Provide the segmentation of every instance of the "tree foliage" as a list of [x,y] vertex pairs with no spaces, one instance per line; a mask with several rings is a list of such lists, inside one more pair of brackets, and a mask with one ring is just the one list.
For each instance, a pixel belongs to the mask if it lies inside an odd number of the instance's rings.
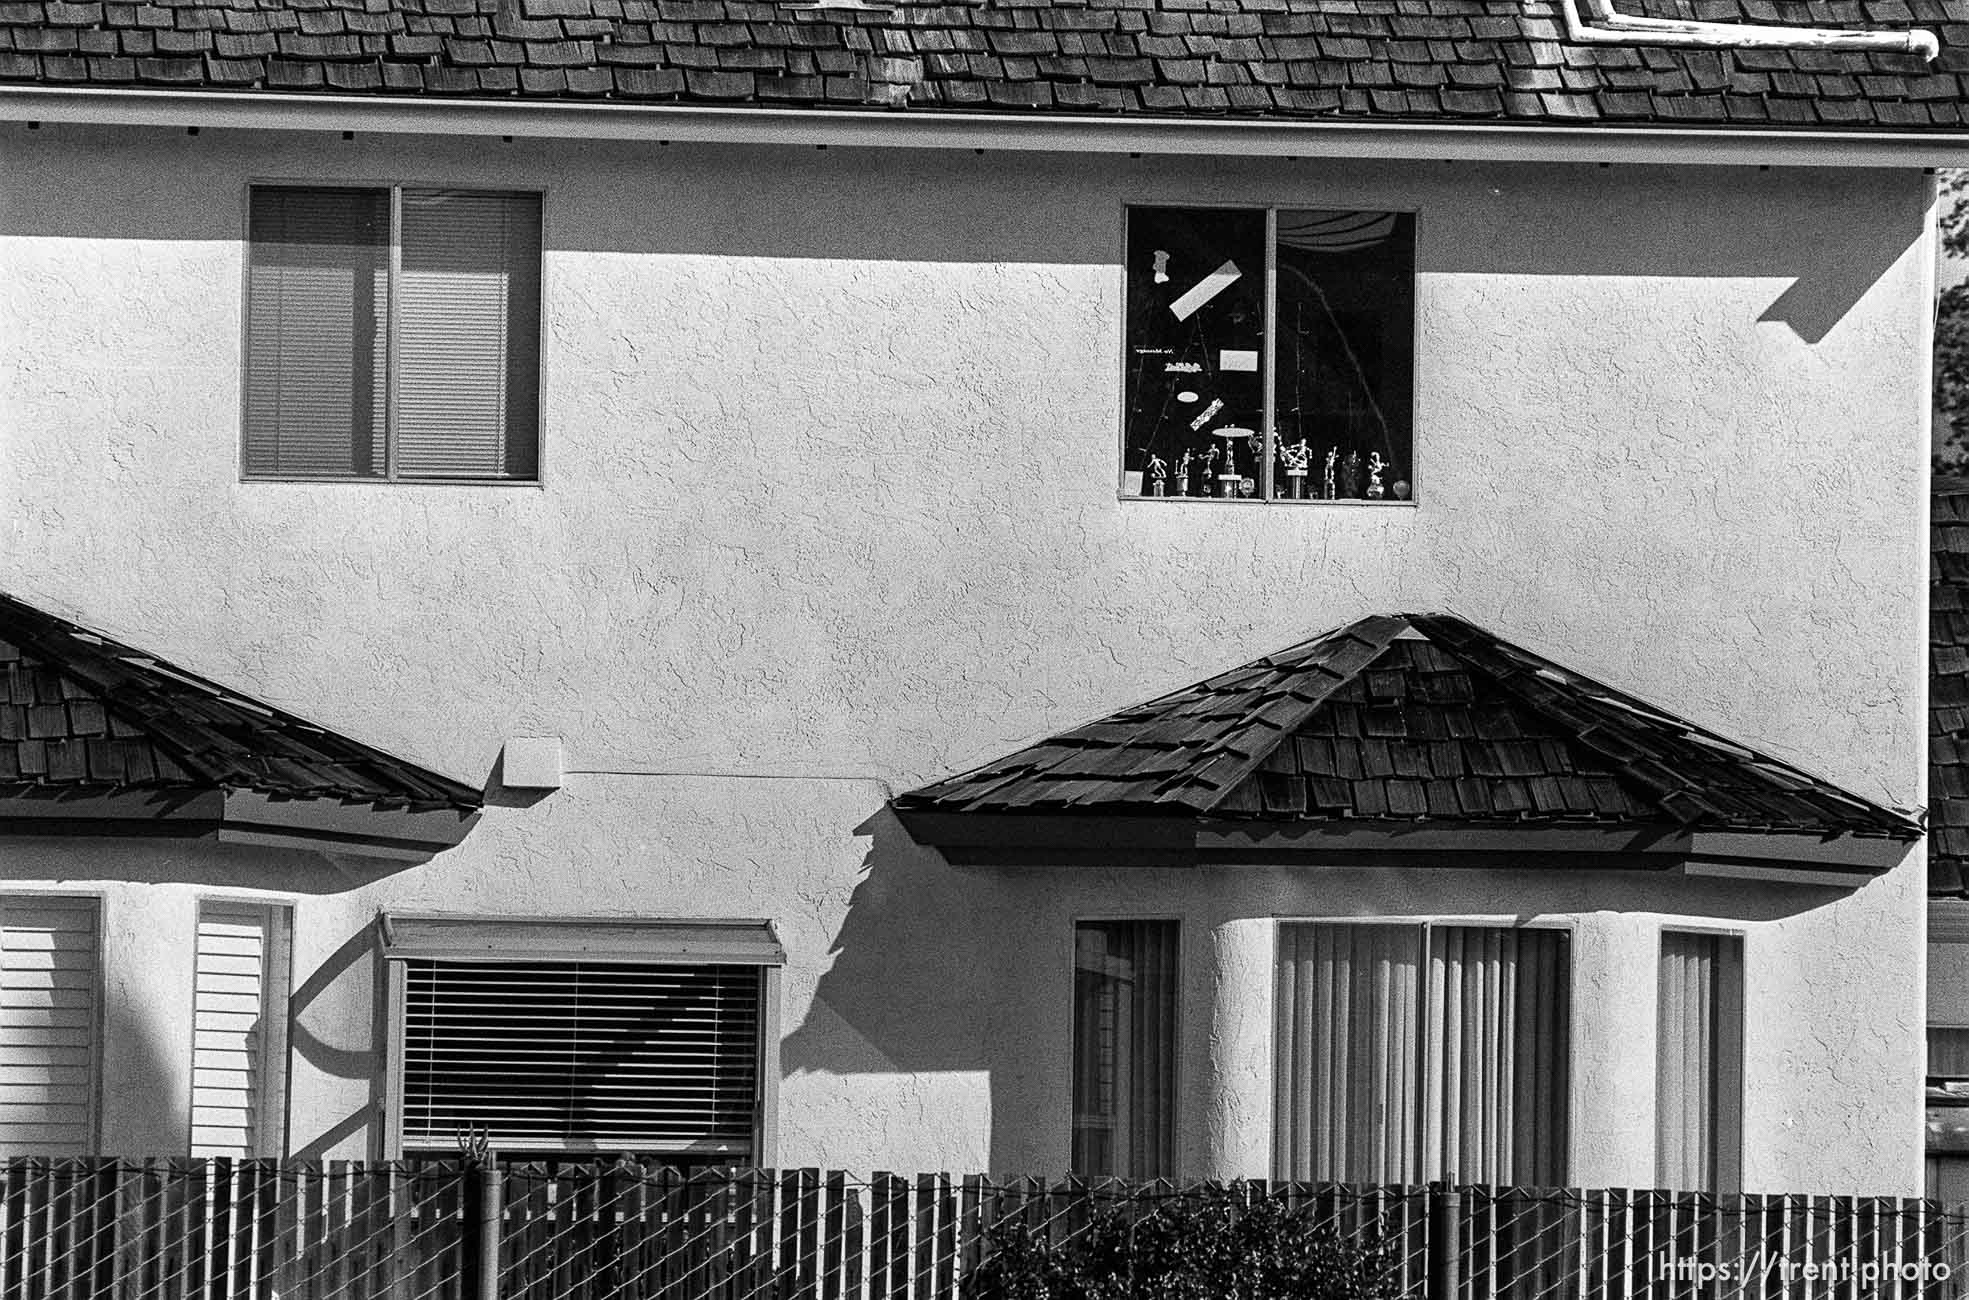
[[987,1235],[991,1251],[963,1280],[962,1300],[1398,1300],[1393,1247],[1383,1241],[1353,1244],[1293,1213],[1280,1197],[1259,1195],[1242,1183],[1208,1184],[1191,1193],[1158,1202],[1145,1215],[1125,1205],[1101,1211],[1086,1230],[1058,1246],[1017,1220],[998,1223]]
[[[1934,397],[1936,417],[1933,434],[1933,470],[1938,475],[1969,474],[1969,282],[1945,288],[1939,296],[1934,337]],[[1949,258],[1969,258],[1969,172],[1944,172],[1940,187],[1940,220],[1942,248]]]

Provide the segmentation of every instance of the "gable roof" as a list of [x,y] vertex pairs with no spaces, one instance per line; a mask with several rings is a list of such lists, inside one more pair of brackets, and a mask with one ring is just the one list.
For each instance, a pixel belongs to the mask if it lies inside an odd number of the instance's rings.
[[1969,12],[1956,0],[1622,0],[1656,17],[1863,29],[1929,24],[1944,44],[1932,67],[1913,54],[1842,50],[1698,49],[1572,43],[1553,0],[994,0],[961,4],[906,0],[889,9],[859,11],[743,0],[174,0],[169,5],[85,0],[0,0],[0,82],[58,87],[167,89],[727,106],[916,109],[1329,120],[1933,131],[1961,129],[1969,93]]
[[1922,831],[1913,820],[1533,654],[1452,615],[1371,616],[1303,644],[1030,746],[995,762],[897,797],[899,812],[1092,813],[1202,817],[1220,821],[1612,825],[1916,839]]
[[420,809],[476,809],[483,803],[480,791],[227,689],[147,654],[0,593],[0,796],[139,791],[247,791],[278,798],[343,800]]
[[1932,493],[1931,520],[1929,775],[1928,855],[1931,895],[1969,898],[1969,478],[1936,479]]

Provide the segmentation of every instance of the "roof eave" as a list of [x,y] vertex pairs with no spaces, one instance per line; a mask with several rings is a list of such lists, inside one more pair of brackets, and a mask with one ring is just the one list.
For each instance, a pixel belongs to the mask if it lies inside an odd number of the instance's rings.
[[1450,158],[1505,162],[1610,162],[1696,165],[1927,168],[1969,165],[1969,133],[1626,125],[1566,125],[1452,121],[1188,118],[864,109],[829,109],[461,99],[378,95],[0,85],[0,120],[184,128],[321,131],[771,145],[1016,150],[1044,152],[1423,160]]

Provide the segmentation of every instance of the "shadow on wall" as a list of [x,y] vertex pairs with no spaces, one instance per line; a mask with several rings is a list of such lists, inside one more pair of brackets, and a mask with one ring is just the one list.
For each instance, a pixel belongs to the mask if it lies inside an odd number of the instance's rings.
[[57,880],[83,887],[95,882],[118,882],[147,885],[188,885],[219,889],[269,890],[301,895],[330,895],[348,892],[415,868],[418,863],[331,852],[222,844],[210,839],[165,839],[79,836],[74,838],[8,837],[9,852],[0,861],[0,883]]
[[[289,1002],[288,1044],[291,1057],[327,1079],[367,1081],[369,1093],[368,1103],[291,1149],[294,1159],[323,1159],[354,1137],[366,1136],[365,1149],[369,1155],[379,1155],[372,1121],[384,1113],[383,1047],[374,1040],[375,1027],[389,1024],[386,982],[369,978],[375,962],[377,937],[374,925],[363,925],[292,990]],[[372,983],[372,1008],[366,1020],[353,1021],[334,1001],[334,990],[351,973],[358,983]],[[355,1045],[333,1043],[316,1032],[317,1025],[334,1032],[360,1027],[371,1035],[366,1041]]]
[[[185,1155],[190,1141],[190,1131],[179,1123],[189,1116],[189,1080],[181,1075],[176,1055],[166,1052],[158,1039],[157,1026],[134,1005],[134,1000],[111,987],[102,1010],[103,1077],[115,1085],[102,1090],[97,1131],[101,1153],[122,1157],[173,1157]],[[165,1101],[180,1096],[186,1104],[181,1108]]]

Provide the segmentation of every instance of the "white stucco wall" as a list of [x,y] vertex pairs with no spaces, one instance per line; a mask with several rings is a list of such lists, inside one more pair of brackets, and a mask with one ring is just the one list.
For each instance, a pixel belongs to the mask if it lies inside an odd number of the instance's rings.
[[[52,126],[0,144],[0,585],[220,680],[476,784],[509,734],[564,736],[570,784],[532,806],[495,807],[460,849],[394,875],[314,857],[163,845],[6,843],[0,877],[108,883],[111,1011],[144,1028],[109,1050],[105,1149],[171,1150],[181,1129],[192,897],[198,889],[255,887],[298,894],[292,1143],[309,1154],[362,1154],[374,1138],[375,995],[364,927],[378,908],[772,917],[787,945],[779,1158],[787,1163],[1054,1172],[1066,1164],[1068,970],[1073,917],[1146,912],[1184,920],[1185,1172],[1265,1172],[1270,919],[1283,915],[1540,915],[1575,925],[1575,1182],[1652,1182],[1653,953],[1662,913],[1718,920],[1748,935],[1747,1186],[1818,1192],[1909,1192],[1919,1188],[1920,857],[1852,895],[1645,877],[1370,871],[957,871],[911,844],[882,808],[887,794],[1373,611],[1442,608],[1891,804],[1921,799],[1928,198],[1920,176],[1829,172],[995,156],[80,131]],[[247,181],[322,177],[545,188],[544,484],[534,487],[240,484],[237,469],[241,246]],[[1122,204],[1179,201],[1417,210],[1416,509],[1117,502]]]

